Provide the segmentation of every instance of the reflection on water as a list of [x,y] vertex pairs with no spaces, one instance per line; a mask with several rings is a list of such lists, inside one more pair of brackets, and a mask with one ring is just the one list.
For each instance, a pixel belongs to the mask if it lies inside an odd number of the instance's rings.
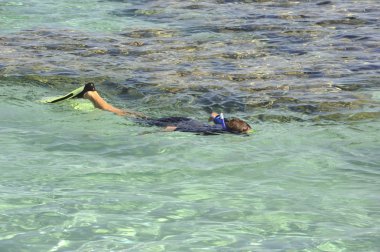
[[[33,0],[29,1],[1,1],[0,6],[0,143],[3,147],[0,162],[1,179],[0,184],[0,251],[191,251],[379,251],[379,206],[378,202],[379,130],[379,9],[376,1],[278,1],[262,0],[156,1],[92,0],[59,2]],[[94,81],[102,94],[114,104],[158,116],[181,115],[207,120],[207,113],[214,110],[246,119],[254,125],[255,133],[248,137],[231,135],[208,137],[176,132],[164,134],[155,128],[144,128],[126,119],[94,109],[85,101],[75,100],[53,105],[40,104],[38,100],[67,92],[88,81]]]

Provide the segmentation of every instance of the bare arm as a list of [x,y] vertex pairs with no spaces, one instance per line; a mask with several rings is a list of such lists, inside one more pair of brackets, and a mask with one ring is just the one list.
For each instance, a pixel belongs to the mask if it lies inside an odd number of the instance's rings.
[[133,117],[146,118],[144,114],[126,110],[117,108],[108,103],[101,97],[97,91],[89,91],[85,93],[83,97],[90,100],[96,108],[97,108],[111,112],[121,116],[129,116]]

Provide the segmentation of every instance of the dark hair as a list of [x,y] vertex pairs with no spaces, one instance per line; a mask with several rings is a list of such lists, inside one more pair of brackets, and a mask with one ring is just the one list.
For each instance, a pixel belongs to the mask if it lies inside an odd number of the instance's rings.
[[251,129],[252,129],[250,125],[244,121],[238,118],[231,118],[233,119],[229,119],[226,123],[227,126],[229,131],[239,133],[243,133],[248,131]]

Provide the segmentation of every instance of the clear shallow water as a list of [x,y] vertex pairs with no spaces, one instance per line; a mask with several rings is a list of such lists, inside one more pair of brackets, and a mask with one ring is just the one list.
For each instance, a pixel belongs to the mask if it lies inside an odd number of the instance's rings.
[[[170,1],[67,1],[56,3],[45,1],[1,1],[0,6],[1,21],[0,54],[0,127],[2,148],[0,158],[0,251],[370,251],[379,251],[379,143],[378,20],[379,8],[375,1],[348,1],[326,4],[313,2],[231,1],[182,2]],[[159,116],[184,115],[206,120],[208,111],[216,110],[247,119],[255,127],[255,133],[248,137],[232,135],[218,136],[198,136],[181,132],[164,133],[154,128],[141,127],[126,119],[93,109],[84,101],[73,101],[51,105],[41,104],[39,99],[64,93],[89,80],[96,81],[100,92],[114,104]]]

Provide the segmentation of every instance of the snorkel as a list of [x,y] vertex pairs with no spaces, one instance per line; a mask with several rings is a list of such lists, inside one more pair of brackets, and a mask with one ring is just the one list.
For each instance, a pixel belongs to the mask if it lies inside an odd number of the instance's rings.
[[224,130],[228,130],[227,129],[225,122],[223,113],[221,113],[220,116],[220,118],[222,122],[222,126]]
[[223,130],[227,130],[227,128],[224,117],[223,113],[220,113],[220,115],[218,115],[213,118],[213,122],[216,124],[221,124],[223,129]]

